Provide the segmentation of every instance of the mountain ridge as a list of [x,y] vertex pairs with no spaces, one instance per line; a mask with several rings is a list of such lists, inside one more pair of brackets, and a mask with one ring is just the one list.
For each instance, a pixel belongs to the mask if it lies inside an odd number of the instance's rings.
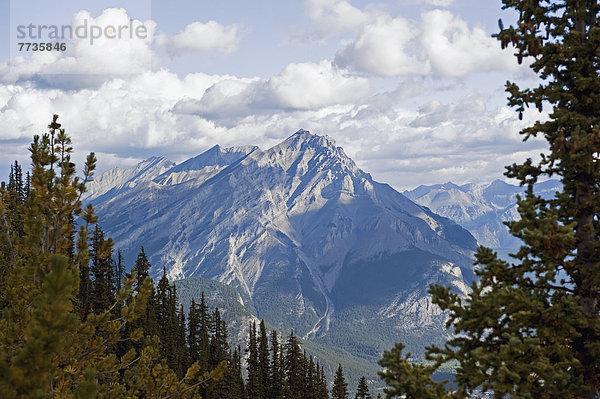
[[[480,244],[497,250],[503,255],[516,251],[520,245],[520,241],[511,235],[504,222],[518,220],[519,216],[517,209],[516,198],[518,194],[524,194],[525,188],[511,184],[497,178],[493,182],[486,184],[470,184],[458,185],[451,182],[432,185],[422,185],[412,190],[407,190],[402,193],[412,200],[440,215],[451,219],[471,232]],[[547,199],[552,197],[556,191],[560,190],[562,184],[557,180],[552,179],[534,184],[534,192]]]

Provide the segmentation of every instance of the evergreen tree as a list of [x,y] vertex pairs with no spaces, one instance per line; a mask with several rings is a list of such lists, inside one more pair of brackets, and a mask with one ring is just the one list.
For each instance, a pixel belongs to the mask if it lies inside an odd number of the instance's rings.
[[320,374],[316,367],[312,354],[308,360],[306,372],[306,380],[304,394],[305,392],[304,399],[319,399],[319,394]]
[[204,292],[202,293],[200,302],[198,305],[198,310],[200,321],[200,327],[198,345],[198,359],[197,361],[202,371],[205,372],[209,370],[211,354],[209,333],[210,329],[211,320],[205,300]]
[[188,339],[187,337],[189,355],[189,359],[191,363],[198,362],[199,358],[200,322],[200,316],[198,306],[193,298],[192,298],[188,314]]
[[297,339],[292,329],[285,345],[285,352],[283,361],[285,380],[285,392],[284,394],[286,398],[302,398],[302,394],[304,386],[304,373],[303,356]]
[[248,375],[246,385],[246,390],[248,399],[258,399],[263,398],[264,393],[263,386],[261,363],[259,355],[257,334],[256,327],[256,322],[251,322],[249,329],[249,337],[247,349],[247,373]]
[[226,324],[222,319],[218,308],[216,308],[211,318],[211,326],[210,331],[212,334],[210,341],[210,346],[209,363],[212,369],[221,366],[226,367],[226,372],[223,378],[207,387],[206,394],[207,399],[213,398],[234,399],[231,397],[233,388],[230,383],[231,379],[231,361],[228,340],[228,336]]
[[115,267],[113,275],[114,275],[114,281],[115,291],[119,291],[118,290],[122,285],[125,275],[125,267],[123,263],[123,256],[121,250],[117,250],[117,261],[113,263]]
[[321,365],[320,372],[320,377],[321,375],[320,381],[319,392],[320,390],[319,398],[322,399],[327,399],[329,398],[329,394],[328,390],[326,377],[325,374],[324,369]]
[[341,364],[339,364],[333,381],[333,385],[331,393],[331,399],[347,399],[348,397],[347,383],[345,381]]
[[263,396],[265,398],[267,398],[266,394],[269,390],[270,368],[269,343],[265,324],[264,320],[261,320],[259,328],[259,334],[257,338],[259,367],[261,375],[261,380]]
[[232,399],[239,398],[246,398],[245,387],[242,374],[242,360],[241,347],[236,347],[231,355],[232,363],[230,367],[231,372],[229,373],[230,383],[232,388],[230,394]]
[[359,381],[356,394],[354,399],[372,399],[372,397],[369,391],[368,386],[368,385],[364,376],[362,376]]
[[[151,285],[151,289],[144,314],[140,317],[132,327],[134,328],[141,328],[144,332],[146,336],[158,335],[158,326],[156,316],[157,311],[156,306],[156,296],[153,282]],[[151,266],[150,262],[148,260],[143,247],[141,247],[140,252],[137,257],[133,270],[133,274],[135,272],[136,280],[135,288],[138,292],[150,278],[149,275],[149,270]]]
[[267,397],[271,399],[282,399],[284,391],[283,389],[284,385],[284,373],[283,366],[282,349],[278,339],[276,330],[272,330],[271,337],[271,361],[269,381],[268,386]]
[[[519,63],[526,57],[534,58],[531,67],[541,78],[539,87],[524,90],[513,83],[508,83],[509,105],[515,107],[520,117],[528,106],[550,107],[549,118],[544,122],[537,122],[521,132],[525,140],[542,135],[549,144],[549,151],[538,164],[529,159],[522,164],[508,166],[506,176],[520,180],[527,188],[525,196],[517,201],[520,220],[508,224],[513,235],[524,242],[511,263],[501,260],[489,249],[479,248],[476,257],[479,277],[467,298],[461,298],[448,288],[437,286],[431,288],[434,303],[449,312],[449,324],[457,335],[442,348],[429,348],[428,355],[434,362],[433,366],[414,365],[401,355],[401,344],[385,355],[380,364],[388,369],[381,374],[388,384],[387,394],[417,397],[414,390],[427,385],[427,397],[450,397],[444,386],[431,380],[430,374],[445,362],[457,362],[457,391],[452,397],[469,397],[477,387],[493,391],[496,397],[562,397],[591,399],[600,396],[600,291],[600,222],[600,161],[600,85],[599,18],[600,6],[596,0],[534,1],[503,0],[504,8],[514,9],[518,15],[518,25],[504,28],[501,22],[498,37],[503,47],[514,46]],[[563,187],[553,198],[546,199],[534,194],[533,185],[546,176],[559,176]]]
[[177,363],[177,367],[176,371],[180,377],[183,377],[186,371],[191,364],[189,357],[189,349],[187,345],[186,336],[186,322],[185,313],[182,304],[177,315],[179,316],[178,321],[175,350],[177,351],[178,355]]
[[0,259],[0,309],[6,305],[5,295],[6,291],[5,286],[7,276],[15,260],[10,257],[10,254],[14,252],[14,247],[19,238],[23,236],[23,208],[25,201],[25,195],[22,181],[21,180],[22,173],[20,165],[15,160],[15,164],[11,166],[8,185],[3,182],[0,188],[0,195],[2,195],[2,205],[4,212],[0,221],[0,254],[4,255]]
[[91,256],[91,264],[90,271],[93,277],[90,301],[90,310],[96,313],[102,312],[110,308],[115,299],[113,282],[114,278],[113,274],[114,268],[112,262],[112,251],[113,243],[112,239],[105,239],[103,231],[96,225],[92,238],[92,242],[90,254]]

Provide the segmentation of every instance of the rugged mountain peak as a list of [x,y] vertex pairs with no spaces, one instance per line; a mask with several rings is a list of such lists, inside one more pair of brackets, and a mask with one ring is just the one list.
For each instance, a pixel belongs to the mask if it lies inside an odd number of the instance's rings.
[[168,173],[196,170],[200,170],[207,167],[214,166],[226,166],[239,160],[259,148],[255,146],[245,146],[224,148],[218,145],[215,145],[206,151],[198,155],[183,162],[169,170]]
[[123,187],[127,184],[135,184],[144,181],[149,181],[175,166],[175,163],[169,160],[165,157],[152,157],[142,161],[132,168],[126,169],[115,167],[110,169],[99,176],[88,186],[88,190],[84,199],[91,200],[100,196],[114,189],[119,189]]
[[370,175],[360,170],[351,158],[347,156],[341,147],[337,147],[333,138],[325,135],[313,134],[306,130],[300,129],[281,143],[255,156],[260,165],[268,164],[286,170],[289,175],[304,176],[308,174],[319,174],[324,171],[331,178],[342,177],[349,174],[354,177],[371,179]]

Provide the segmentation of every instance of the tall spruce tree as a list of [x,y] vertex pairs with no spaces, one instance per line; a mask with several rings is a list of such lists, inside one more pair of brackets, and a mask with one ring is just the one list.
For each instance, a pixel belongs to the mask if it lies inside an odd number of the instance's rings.
[[372,397],[369,391],[367,382],[365,377],[361,375],[357,388],[355,399],[372,399]]
[[325,373],[323,366],[321,366],[320,371],[320,379],[319,394],[319,398],[322,399],[328,399],[329,395]]
[[232,361],[231,365],[229,369],[230,371],[229,375],[231,387],[231,393],[230,395],[232,399],[239,398],[246,398],[245,387],[242,372],[242,358],[241,347],[236,347],[231,355]]
[[284,374],[282,352],[282,348],[278,339],[276,330],[272,330],[271,337],[271,361],[269,381],[268,386],[267,397],[271,399],[282,399],[284,392]]
[[284,347],[284,355],[283,362],[285,378],[285,382],[284,387],[285,391],[284,396],[287,398],[302,398],[304,386],[304,359],[297,338],[292,330],[289,335]]
[[109,238],[105,240],[104,233],[97,224],[92,236],[91,251],[90,250],[91,262],[90,271],[93,277],[91,293],[89,301],[91,311],[98,313],[102,312],[110,308],[115,299],[114,282],[114,267],[112,257],[113,240]]
[[[592,399],[600,395],[600,172],[600,6],[596,0],[535,1],[503,0],[504,8],[516,10],[518,17],[517,25],[504,28],[501,22],[498,37],[503,47],[514,46],[519,63],[528,57],[532,59],[531,68],[542,78],[538,87],[522,89],[513,83],[507,83],[509,105],[515,107],[520,117],[527,107],[549,108],[549,118],[543,122],[539,121],[521,132],[525,139],[541,136],[548,142],[549,152],[537,163],[529,159],[522,164],[508,166],[506,176],[520,180],[527,188],[525,196],[518,201],[519,221],[509,223],[511,233],[524,243],[511,262],[501,261],[490,249],[480,248],[476,255],[479,279],[472,285],[472,293],[466,298],[461,298],[446,287],[431,287],[434,302],[450,314],[448,325],[458,334],[442,348],[428,348],[428,357],[434,361],[433,366],[411,365],[401,353],[401,344],[385,355],[380,364],[388,369],[381,374],[389,385],[388,394],[418,397],[415,390],[427,387],[424,397],[450,397],[444,387],[432,381],[429,374],[442,364],[454,361],[458,363],[456,376],[457,390],[452,397],[467,397],[478,387],[494,392],[495,397],[562,397]],[[554,198],[544,199],[534,194],[533,184],[547,176],[558,176],[563,188]]]
[[259,367],[261,375],[261,379],[263,395],[264,398],[268,398],[267,393],[270,389],[269,385],[270,373],[270,366],[269,345],[267,332],[264,320],[261,320],[257,337],[257,343],[258,355]]
[[247,374],[246,391],[248,399],[261,399],[264,397],[263,374],[262,372],[258,346],[258,340],[255,321],[250,323],[248,345],[246,351],[248,355],[247,358]]
[[189,359],[191,363],[198,362],[199,358],[200,334],[200,316],[198,306],[194,298],[192,298],[188,314],[188,334],[187,338],[189,355]]
[[226,371],[222,379],[209,385],[206,390],[206,398],[214,398],[233,399],[232,394],[233,388],[230,383],[231,379],[231,365],[232,361],[229,348],[227,327],[225,322],[221,317],[219,309],[215,308],[210,321],[210,331],[212,335],[210,339],[210,344],[209,363],[211,368],[215,368],[224,366]]
[[341,364],[339,364],[334,377],[332,389],[331,394],[331,399],[347,399],[348,397],[347,383],[346,382],[343,374],[343,370]]

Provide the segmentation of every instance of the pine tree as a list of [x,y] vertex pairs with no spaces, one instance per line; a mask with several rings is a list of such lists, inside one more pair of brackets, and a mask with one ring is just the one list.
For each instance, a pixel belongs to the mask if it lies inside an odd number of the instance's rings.
[[114,274],[114,288],[116,292],[122,285],[125,275],[125,266],[123,263],[123,256],[121,250],[117,250],[117,262],[113,261],[114,267],[115,265],[113,276]]
[[189,359],[191,363],[198,362],[199,358],[200,322],[200,316],[198,306],[193,298],[192,298],[188,314],[188,336],[187,338],[189,355]]
[[245,386],[242,374],[242,360],[241,347],[236,347],[231,355],[232,363],[230,367],[229,380],[232,388],[230,394],[232,399],[239,398],[246,398]]
[[282,353],[282,349],[278,339],[276,330],[272,330],[271,337],[271,361],[269,381],[268,386],[267,397],[271,399],[279,399],[283,398],[284,376]]
[[258,342],[256,327],[256,322],[250,322],[248,346],[246,350],[248,355],[247,360],[247,373],[248,375],[246,385],[246,390],[248,399],[261,399],[264,395],[261,364],[258,347]]
[[0,187],[0,192],[5,212],[0,220],[0,261],[0,309],[6,305],[5,296],[6,290],[5,288],[6,278],[14,262],[10,255],[14,249],[14,245],[24,233],[23,228],[23,208],[26,197],[21,177],[22,173],[20,165],[15,160],[15,164],[11,166],[8,184],[3,183]]
[[304,386],[304,371],[303,358],[299,343],[292,329],[285,344],[284,357],[283,361],[285,380],[284,389],[286,398],[302,398],[302,394]]
[[206,303],[204,293],[202,293],[200,302],[198,306],[198,310],[200,321],[200,327],[198,345],[198,362],[201,371],[205,372],[209,370],[211,354],[209,333],[211,320]]
[[372,397],[369,391],[368,386],[368,385],[364,376],[362,376],[359,381],[356,394],[354,399],[372,399]]
[[222,366],[226,366],[226,372],[223,378],[208,386],[206,390],[206,398],[215,398],[232,399],[232,387],[229,382],[231,379],[231,361],[228,340],[228,336],[226,324],[222,319],[218,308],[212,313],[210,331],[212,334],[210,341],[210,346],[209,363],[211,368],[216,368]]
[[89,301],[91,311],[98,313],[102,312],[110,308],[115,299],[115,295],[113,282],[114,278],[113,274],[114,268],[112,261],[112,251],[113,243],[112,239],[105,239],[103,231],[96,225],[92,238],[92,242],[90,254],[91,256],[91,264],[90,271],[93,277],[91,293]]
[[333,381],[333,385],[331,393],[331,399],[347,399],[348,397],[347,383],[345,381],[341,364],[339,364]]
[[305,381],[304,399],[319,399],[319,392],[320,374],[316,367],[312,354],[308,360],[306,372],[306,383]]
[[270,367],[269,344],[268,339],[267,332],[264,320],[261,320],[259,328],[259,334],[257,337],[259,367],[261,374],[261,379],[263,395],[264,398],[267,398],[266,393],[269,391]]
[[[524,242],[511,263],[501,260],[489,249],[479,247],[476,257],[479,277],[467,298],[461,298],[448,288],[437,286],[430,288],[434,302],[449,313],[449,324],[458,335],[442,348],[429,348],[428,353],[434,366],[411,365],[401,354],[402,345],[384,355],[381,365],[389,368],[382,374],[390,386],[388,394],[414,396],[415,387],[429,386],[427,397],[448,397],[444,387],[432,382],[429,374],[441,364],[454,361],[458,363],[456,379],[458,387],[454,397],[467,397],[478,387],[494,392],[495,397],[562,397],[592,399],[600,395],[600,247],[599,242],[600,182],[600,85],[599,18],[600,6],[596,0],[568,0],[561,2],[503,0],[504,8],[514,9],[518,15],[518,25],[504,28],[501,22],[498,37],[503,47],[514,45],[519,62],[528,57],[533,58],[531,67],[541,78],[539,87],[524,90],[513,83],[508,83],[509,105],[515,107],[520,116],[531,104],[540,110],[550,106],[549,118],[544,122],[537,122],[521,132],[525,140],[543,135],[549,146],[549,152],[537,163],[529,159],[522,164],[508,166],[506,176],[518,179],[527,189],[524,197],[517,202],[520,220],[508,224],[513,235]],[[534,194],[533,185],[546,176],[559,176],[563,189],[552,198],[545,199]]]
[[[134,328],[141,328],[144,332],[146,336],[158,335],[158,325],[156,317],[157,310],[156,307],[156,295],[153,282],[151,285],[151,289],[144,314],[140,317],[132,327]],[[151,265],[147,258],[143,247],[141,247],[140,252],[137,257],[136,262],[132,271],[135,273],[136,279],[135,289],[139,292],[150,278],[149,276],[149,272]]]
[[322,399],[329,399],[329,394],[328,390],[326,377],[325,374],[324,369],[321,365],[320,371],[320,375],[319,398]]

